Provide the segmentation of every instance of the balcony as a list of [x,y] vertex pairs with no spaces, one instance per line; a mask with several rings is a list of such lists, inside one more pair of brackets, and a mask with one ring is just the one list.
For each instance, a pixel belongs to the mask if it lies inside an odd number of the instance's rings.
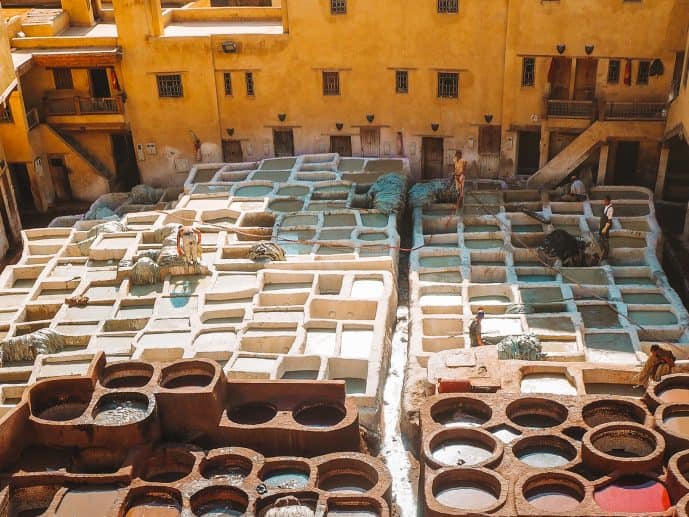
[[591,100],[584,101],[572,100],[561,100],[547,99],[547,116],[550,118],[569,118],[593,120],[595,112],[595,103]]
[[61,98],[47,99],[45,103],[46,115],[83,115],[106,114],[123,114],[123,105],[121,97],[83,97]]
[[662,102],[610,102],[605,105],[604,119],[613,121],[617,120],[642,121],[646,120],[653,121],[662,121],[666,119],[667,113],[666,103]]

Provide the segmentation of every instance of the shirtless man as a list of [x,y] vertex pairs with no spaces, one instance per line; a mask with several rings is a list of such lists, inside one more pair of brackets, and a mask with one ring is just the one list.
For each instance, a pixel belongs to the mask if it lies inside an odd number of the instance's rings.
[[671,374],[675,364],[675,356],[671,351],[661,348],[659,345],[655,344],[650,347],[650,352],[642,370],[639,374],[635,387],[647,387],[650,381],[660,381],[663,376]]
[[201,231],[197,228],[190,226],[181,226],[178,231],[177,236],[177,249],[179,257],[184,257],[187,264],[191,265],[199,263],[201,258]]
[[453,173],[455,184],[456,189],[458,193],[457,203],[456,208],[458,209],[463,200],[464,192],[465,173],[467,165],[467,161],[462,158],[462,151],[457,150],[453,159],[454,167],[454,173]]

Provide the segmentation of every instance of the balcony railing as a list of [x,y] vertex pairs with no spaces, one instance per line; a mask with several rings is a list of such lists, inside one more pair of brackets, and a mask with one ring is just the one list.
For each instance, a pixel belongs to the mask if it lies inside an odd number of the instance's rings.
[[102,114],[116,114],[123,113],[123,106],[121,97],[106,97],[102,98],[96,97],[72,97],[74,98],[51,99],[47,99],[45,105],[47,115],[79,115]]
[[667,113],[666,103],[662,102],[612,102],[606,103],[605,112],[605,120],[665,120]]
[[29,130],[35,128],[40,124],[40,120],[37,108],[34,107],[27,111],[26,116],[27,114],[27,118],[28,126]]
[[593,119],[595,108],[594,101],[557,100],[549,99],[547,101],[547,113],[548,117],[561,118],[570,118]]

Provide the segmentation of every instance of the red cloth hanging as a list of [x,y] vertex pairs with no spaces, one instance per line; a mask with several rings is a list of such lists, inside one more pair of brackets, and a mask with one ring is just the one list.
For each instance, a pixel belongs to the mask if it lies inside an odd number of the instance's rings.
[[632,85],[632,62],[629,58],[626,62],[625,66],[624,77],[624,84],[628,86]]
[[554,82],[555,78],[555,72],[556,68],[555,63],[556,57],[552,57],[551,60],[548,73],[547,78],[548,83],[552,84]]

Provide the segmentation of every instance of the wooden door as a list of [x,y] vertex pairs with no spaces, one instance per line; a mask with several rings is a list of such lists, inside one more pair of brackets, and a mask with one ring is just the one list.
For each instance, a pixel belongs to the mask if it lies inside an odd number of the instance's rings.
[[281,157],[294,156],[294,148],[293,129],[273,129],[274,145],[274,153],[276,157]]
[[72,199],[71,185],[69,181],[68,170],[64,161],[64,157],[60,156],[49,157],[49,164],[50,172],[56,196],[59,201],[67,201]]
[[330,152],[339,154],[341,156],[348,157],[352,157],[352,145],[350,136],[330,136]]
[[360,133],[362,152],[363,157],[376,157],[380,156],[380,132],[379,128],[361,128]]
[[239,140],[222,140],[223,160],[229,163],[238,163],[244,161],[241,143]]
[[427,179],[442,178],[446,176],[443,170],[443,138],[424,137],[422,143],[423,179]]
[[598,61],[597,59],[584,58],[586,59],[577,59],[576,63],[576,67],[574,91],[574,100],[585,100],[589,101],[595,98],[596,77]]
[[551,91],[550,98],[556,100],[568,100],[569,98],[570,83],[571,79],[571,58],[555,57],[551,65],[553,68],[551,75],[552,80],[551,85]]
[[539,169],[540,157],[540,139],[541,137],[539,132],[534,132],[520,131],[518,134],[518,146],[517,169],[517,174],[530,175],[534,173]]

